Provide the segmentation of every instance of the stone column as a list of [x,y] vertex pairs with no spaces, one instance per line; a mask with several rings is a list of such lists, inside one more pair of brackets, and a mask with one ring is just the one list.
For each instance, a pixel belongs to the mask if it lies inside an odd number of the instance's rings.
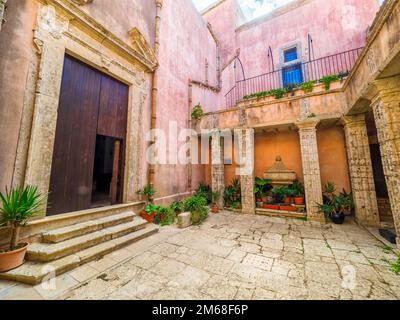
[[302,163],[304,179],[305,195],[308,219],[312,221],[322,222],[322,223],[326,222],[324,214],[318,212],[317,204],[323,203],[321,181],[319,161],[317,141],[316,128],[320,120],[313,118],[311,118],[297,123],[299,130],[301,149]]
[[223,194],[225,188],[224,177],[224,153],[221,134],[219,130],[214,130],[211,134],[211,166],[212,188],[212,192],[220,192],[220,196],[219,200],[216,204],[222,209],[224,205]]
[[255,214],[255,204],[254,185],[255,181],[254,172],[254,129],[239,129],[235,131],[235,135],[238,141],[238,151],[240,156],[238,172],[236,173],[240,176],[241,184],[241,193],[242,209],[242,213],[247,214]]
[[389,195],[390,202],[395,225],[397,234],[397,244],[400,245],[400,77],[393,77],[380,80],[374,82],[377,92],[376,96],[372,99],[372,105],[382,157],[382,162]]
[[373,172],[367,129],[365,121],[365,113],[359,115],[343,117],[342,122],[344,126],[349,167],[351,182],[356,214],[356,219],[358,223],[370,226],[379,226],[380,222]]
[[1,30],[4,19],[4,16],[6,4],[7,0],[0,0],[0,32]]

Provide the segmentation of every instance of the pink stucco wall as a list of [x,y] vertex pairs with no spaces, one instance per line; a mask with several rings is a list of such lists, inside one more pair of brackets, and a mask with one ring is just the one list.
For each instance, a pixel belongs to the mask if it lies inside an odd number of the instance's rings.
[[[230,16],[234,20],[236,0],[227,0],[222,4],[204,15],[204,18],[211,23],[215,31],[219,35],[225,59],[233,55],[236,49],[240,49],[240,58],[244,66],[246,78],[255,76],[270,72],[270,60],[268,60],[268,47],[271,46],[276,70],[281,62],[281,48],[297,44],[301,45],[301,55],[304,62],[309,60],[308,49],[308,33],[313,38],[314,57],[315,59],[361,47],[365,44],[367,30],[379,9],[378,0],[314,0],[280,15],[260,18],[232,30],[232,23],[227,23],[222,17]],[[234,85],[235,79],[242,80],[242,72],[237,68],[235,78],[233,66],[228,66],[222,76],[224,81],[222,93],[226,94]],[[219,104],[223,105],[225,100],[221,99]]]

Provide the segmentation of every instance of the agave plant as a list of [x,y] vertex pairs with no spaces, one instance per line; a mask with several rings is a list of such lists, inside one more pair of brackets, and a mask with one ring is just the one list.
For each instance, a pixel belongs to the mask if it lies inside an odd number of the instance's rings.
[[10,244],[10,250],[13,251],[18,247],[21,227],[25,226],[28,220],[38,214],[44,202],[44,196],[38,192],[37,187],[31,186],[27,186],[24,188],[13,188],[10,190],[6,190],[6,194],[0,193],[0,198],[2,206],[0,209],[0,225],[6,224],[11,227],[12,233]]

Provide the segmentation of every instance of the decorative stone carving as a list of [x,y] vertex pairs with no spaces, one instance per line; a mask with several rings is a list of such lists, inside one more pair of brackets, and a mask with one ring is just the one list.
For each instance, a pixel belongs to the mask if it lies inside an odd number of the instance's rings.
[[316,130],[319,120],[315,118],[296,123],[299,129],[302,161],[304,181],[305,193],[308,219],[312,221],[325,222],[325,216],[318,211],[317,203],[322,203],[322,194],[321,177],[320,172],[318,151]]
[[342,119],[344,126],[351,182],[356,214],[356,220],[361,224],[372,226],[380,226],[379,212],[376,195],[371,158],[367,129],[364,114],[353,116],[347,116]]
[[150,61],[153,65],[158,65],[157,57],[156,57],[155,53],[151,47],[146,40],[142,33],[135,27],[129,31],[129,38],[133,49],[139,52],[143,55],[146,60]]
[[266,179],[267,179],[271,180],[271,184],[274,186],[281,185],[291,185],[297,178],[296,173],[292,170],[288,169],[284,164],[281,157],[279,155],[276,159],[276,163],[269,169],[265,172],[264,177]]
[[382,157],[382,161],[392,212],[397,234],[397,244],[400,244],[400,156],[400,77],[394,77],[380,80],[373,82],[376,88],[378,93],[372,101],[372,105]]

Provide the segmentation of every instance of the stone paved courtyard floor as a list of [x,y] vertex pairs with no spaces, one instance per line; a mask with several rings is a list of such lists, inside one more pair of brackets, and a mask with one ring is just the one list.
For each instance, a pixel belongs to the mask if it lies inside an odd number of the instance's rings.
[[[79,299],[400,299],[400,276],[391,271],[389,263],[396,261],[396,255],[364,229],[350,221],[341,226],[331,225],[323,226],[305,221],[257,216],[249,216],[223,212],[208,219],[203,225],[181,230],[172,227],[162,228],[158,234],[109,255],[104,258],[59,277],[58,282],[62,286],[50,295],[40,287],[32,288],[19,285],[8,289],[8,298],[21,294],[26,290],[35,290],[40,298]],[[115,267],[109,261],[118,257],[124,261]]]

